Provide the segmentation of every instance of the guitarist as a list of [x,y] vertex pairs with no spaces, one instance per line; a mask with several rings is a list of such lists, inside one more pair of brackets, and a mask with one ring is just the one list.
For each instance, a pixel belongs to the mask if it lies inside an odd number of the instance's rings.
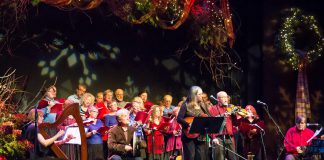
[[[223,160],[224,156],[231,160],[235,160],[236,159],[235,155],[231,152],[227,151],[229,150],[224,151],[224,146],[229,149],[235,152],[235,147],[233,135],[233,129],[231,113],[227,113],[227,108],[229,104],[229,98],[226,92],[222,91],[221,91],[217,93],[217,99],[218,103],[215,105],[209,108],[209,111],[212,116],[225,116],[225,126],[223,130],[220,134],[214,134],[213,137],[213,143],[216,144],[213,148],[213,154],[212,152],[213,159],[218,160]],[[225,143],[223,142],[225,139]]]
[[286,151],[286,156],[285,160],[292,160],[299,159],[298,157],[302,155],[305,151],[305,146],[308,146],[307,141],[309,139],[314,135],[314,132],[306,127],[306,119],[305,117],[300,115],[301,116],[297,116],[295,121],[296,125],[288,129],[287,134],[286,132],[284,144]]
[[204,140],[204,135],[200,135],[192,137],[188,135],[188,133],[191,123],[189,123],[184,119],[191,117],[206,117],[210,116],[208,109],[208,106],[203,103],[202,98],[203,91],[202,90],[199,86],[192,86],[185,101],[181,106],[177,119],[178,123],[182,124],[182,133],[181,138],[183,145],[183,159],[186,160],[197,160],[206,159],[206,153],[207,149]]

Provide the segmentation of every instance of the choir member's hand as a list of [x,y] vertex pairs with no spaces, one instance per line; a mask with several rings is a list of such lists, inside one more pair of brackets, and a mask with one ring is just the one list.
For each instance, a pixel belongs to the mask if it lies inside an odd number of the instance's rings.
[[214,139],[213,140],[213,144],[220,144],[219,140],[216,138]]
[[49,101],[48,104],[47,108],[48,106],[49,110],[51,108],[56,104],[55,101]]
[[93,136],[95,134],[97,133],[97,130],[93,130],[91,131]]
[[199,117],[208,117],[208,115],[203,113],[199,115],[201,116]]
[[324,140],[324,135],[321,135],[320,138],[322,140]]
[[229,117],[231,114],[232,113],[226,112],[224,114],[225,117]]
[[297,153],[301,154],[302,153],[304,152],[300,146],[298,146],[297,148],[296,146]]
[[129,145],[125,145],[125,150],[128,151],[132,151],[132,147]]
[[64,141],[65,142],[63,143],[68,142],[72,139],[77,138],[75,137],[71,134],[70,133]]
[[58,137],[60,137],[64,135],[65,133],[65,131],[64,130],[60,130],[56,135],[58,135]]

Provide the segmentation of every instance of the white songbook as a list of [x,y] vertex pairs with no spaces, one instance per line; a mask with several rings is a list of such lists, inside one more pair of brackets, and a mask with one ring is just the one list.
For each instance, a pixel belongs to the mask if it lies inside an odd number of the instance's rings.
[[[74,138],[67,142],[65,143],[68,144],[76,144],[81,145],[81,138],[80,134],[79,129],[78,127],[67,127],[65,131],[65,135],[64,135],[63,139],[65,139],[69,136],[67,135],[73,135]],[[88,128],[85,128],[85,133],[87,132]]]

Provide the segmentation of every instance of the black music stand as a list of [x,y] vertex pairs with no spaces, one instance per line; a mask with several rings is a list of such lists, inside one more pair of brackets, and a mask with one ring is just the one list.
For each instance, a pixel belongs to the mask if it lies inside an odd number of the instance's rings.
[[193,120],[193,121],[190,128],[189,133],[198,133],[202,135],[205,134],[206,136],[206,148],[207,154],[206,158],[208,159],[209,154],[208,153],[208,143],[207,138],[208,134],[213,133],[220,133],[224,129],[224,125],[225,117],[195,117]]

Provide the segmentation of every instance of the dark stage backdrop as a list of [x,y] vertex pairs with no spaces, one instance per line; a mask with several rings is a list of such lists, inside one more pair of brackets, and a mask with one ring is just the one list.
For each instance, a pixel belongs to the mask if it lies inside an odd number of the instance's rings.
[[181,54],[177,54],[179,49],[183,48],[189,43],[188,26],[185,25],[181,28],[175,31],[162,30],[148,25],[137,25],[133,26],[120,20],[116,17],[102,12],[104,8],[96,9],[88,12],[68,11],[63,11],[56,8],[41,4],[40,6],[31,10],[25,26],[20,29],[24,32],[23,42],[14,45],[14,55],[1,55],[1,73],[4,73],[9,67],[17,69],[16,76],[23,76],[19,82],[24,82],[23,89],[29,92],[25,94],[27,101],[35,95],[42,85],[45,80],[48,85],[54,83],[57,78],[56,85],[58,88],[58,97],[66,97],[74,93],[75,89],[79,83],[85,83],[88,87],[88,91],[94,94],[107,89],[112,89],[123,88],[126,92],[125,100],[129,100],[136,95],[143,89],[148,89],[150,93],[149,99],[155,103],[159,102],[165,94],[170,94],[174,96],[173,104],[176,105],[182,96],[186,96],[188,88],[193,85],[200,85],[208,94],[215,94],[216,91],[220,90],[211,79],[209,74],[204,68],[200,66],[198,59],[193,56],[191,51],[186,50]]
[[[282,141],[281,137],[276,134],[274,125],[263,111],[262,106],[256,105],[256,100],[260,99],[268,104],[270,112],[280,126],[284,134],[289,127],[294,124],[294,105],[296,92],[297,72],[292,70],[289,66],[281,65],[280,60],[281,55],[275,47],[275,38],[278,28],[278,22],[281,10],[295,5],[315,15],[323,28],[324,24],[321,8],[324,3],[320,0],[307,1],[299,0],[294,1],[268,0],[249,0],[245,1],[230,1],[233,12],[237,38],[234,48],[241,59],[237,64],[241,67],[243,72],[239,72],[229,69],[224,72],[239,83],[240,88],[236,87],[232,81],[224,80],[224,86],[220,88],[216,86],[208,72],[200,66],[199,60],[192,55],[192,50],[185,50],[182,55],[177,54],[180,48],[185,48],[191,38],[190,29],[190,19],[176,31],[163,30],[146,25],[131,25],[124,22],[112,15],[102,6],[98,9],[83,13],[75,10],[71,11],[63,11],[42,4],[31,10],[25,26],[19,28],[24,34],[22,43],[15,44],[14,55],[4,55],[0,57],[0,74],[10,67],[17,69],[17,76],[24,76],[19,80],[20,84],[27,83],[21,88],[27,91],[24,95],[28,101],[34,96],[45,80],[51,85],[57,76],[58,97],[65,97],[73,93],[75,88],[79,82],[87,84],[89,92],[94,93],[108,89],[122,88],[126,90],[126,100],[130,100],[140,90],[146,88],[151,92],[149,99],[157,104],[164,94],[171,94],[175,98],[173,104],[176,104],[181,97],[187,94],[188,88],[192,85],[200,85],[208,94],[214,94],[221,89],[225,90],[232,96],[233,104],[242,105],[250,104],[254,105],[267,125],[266,144],[269,159],[276,159],[278,149]],[[308,79],[311,105],[313,117],[310,121],[324,124],[324,119],[319,115],[324,115],[323,104],[323,97],[324,87],[323,78],[324,58],[322,57],[310,65],[308,69]]]

